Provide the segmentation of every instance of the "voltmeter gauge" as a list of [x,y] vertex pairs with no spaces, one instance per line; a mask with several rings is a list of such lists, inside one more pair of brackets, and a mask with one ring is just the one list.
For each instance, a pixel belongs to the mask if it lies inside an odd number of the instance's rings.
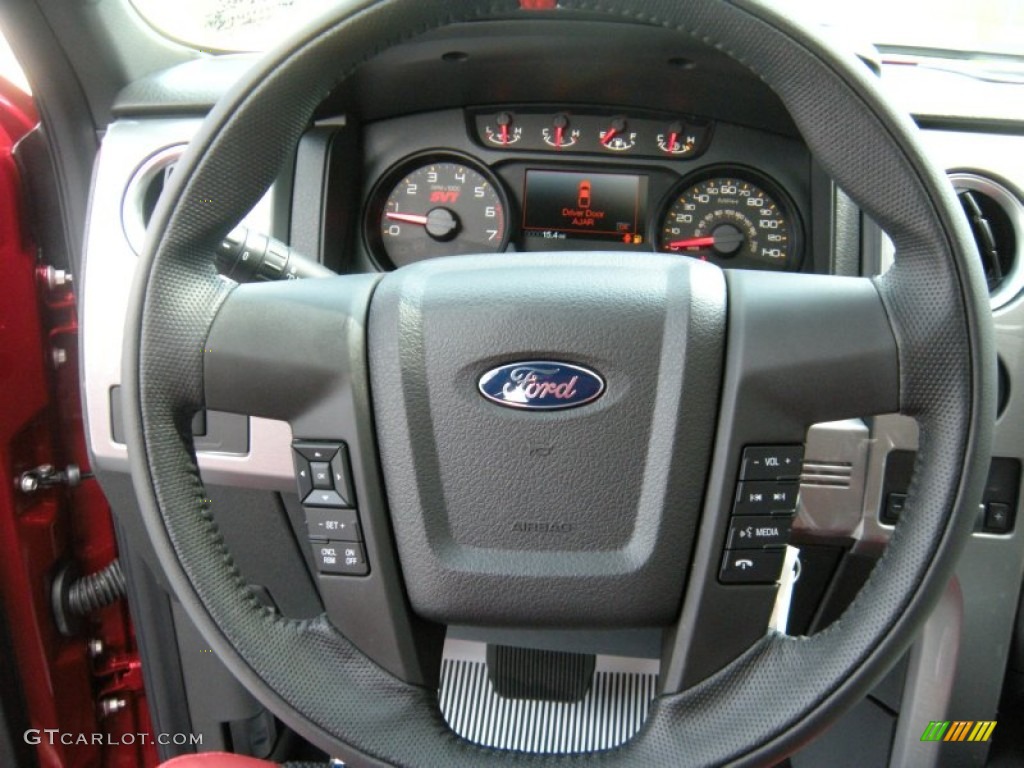
[[368,244],[379,262],[384,268],[400,267],[421,260],[440,256],[498,252],[505,248],[508,238],[508,219],[506,198],[499,183],[488,170],[460,156],[446,154],[413,158],[402,163],[383,177],[372,194],[366,217],[366,233]]

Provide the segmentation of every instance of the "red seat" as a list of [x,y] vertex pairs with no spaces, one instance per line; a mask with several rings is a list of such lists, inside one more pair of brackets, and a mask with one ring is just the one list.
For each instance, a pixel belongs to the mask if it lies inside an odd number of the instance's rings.
[[162,763],[158,768],[277,768],[277,764],[251,757],[221,752],[206,752],[179,756]]

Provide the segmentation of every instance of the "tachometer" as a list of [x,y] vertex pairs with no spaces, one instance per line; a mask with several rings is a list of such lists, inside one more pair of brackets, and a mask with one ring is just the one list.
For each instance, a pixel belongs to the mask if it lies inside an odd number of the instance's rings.
[[773,270],[796,270],[799,266],[798,229],[792,207],[779,191],[769,191],[770,185],[748,174],[714,173],[686,181],[669,199],[659,226],[658,249],[665,252],[680,253],[714,262],[721,266]]
[[383,267],[398,267],[436,256],[496,252],[504,249],[508,233],[507,205],[501,186],[487,170],[458,156],[443,155],[413,158],[386,175],[373,194],[366,222],[367,239]]

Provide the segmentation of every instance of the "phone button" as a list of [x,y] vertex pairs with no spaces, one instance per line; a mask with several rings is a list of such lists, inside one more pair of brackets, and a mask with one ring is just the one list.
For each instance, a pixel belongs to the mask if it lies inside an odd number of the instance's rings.
[[719,582],[731,584],[771,584],[779,580],[785,556],[785,550],[726,550],[724,556],[719,576]]

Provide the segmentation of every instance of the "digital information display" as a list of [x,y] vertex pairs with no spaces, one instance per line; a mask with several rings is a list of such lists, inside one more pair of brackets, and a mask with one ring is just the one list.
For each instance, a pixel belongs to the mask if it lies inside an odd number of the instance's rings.
[[571,171],[527,170],[525,183],[523,213],[523,227],[530,235],[548,238],[618,240],[627,244],[639,244],[644,242],[643,222],[646,216],[647,178],[639,175],[594,173]]

